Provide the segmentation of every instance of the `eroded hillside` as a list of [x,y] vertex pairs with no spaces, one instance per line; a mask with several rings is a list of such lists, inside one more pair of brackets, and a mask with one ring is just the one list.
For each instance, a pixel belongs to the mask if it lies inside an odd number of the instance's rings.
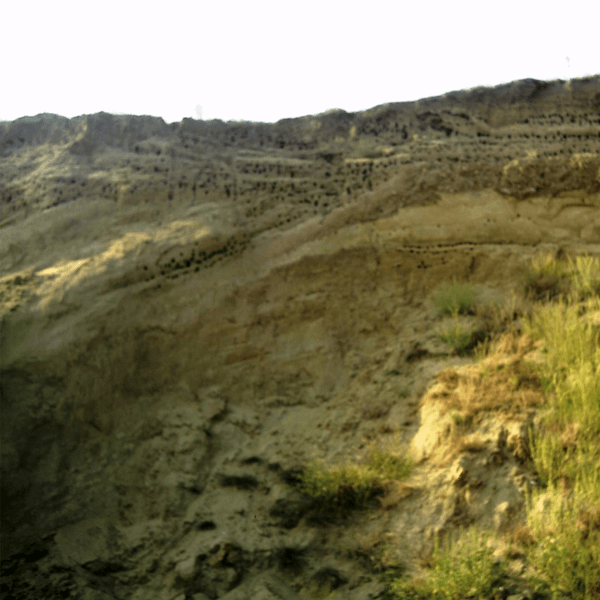
[[[505,532],[523,520],[524,492],[532,476],[521,456],[527,428],[534,420],[536,402],[487,423],[478,454],[462,453],[439,462],[442,415],[433,414],[422,399],[440,391],[435,376],[451,366],[469,373],[475,358],[458,355],[436,336],[443,322],[431,299],[438,287],[455,279],[476,285],[478,306],[502,302],[520,290],[532,258],[540,253],[600,256],[600,77],[565,82],[524,80],[495,88],[455,92],[413,103],[391,104],[354,114],[338,111],[271,124],[185,121],[168,125],[158,118],[99,114],[71,119],[43,114],[0,125],[0,400],[2,404],[2,531],[3,593],[16,598],[248,598],[255,586],[265,599],[306,597],[314,589],[339,589],[348,599],[379,598],[384,590],[373,557],[386,539],[386,551],[416,570],[438,532],[475,522]],[[404,487],[388,490],[373,512],[323,516],[293,485],[311,460],[362,461],[372,443],[393,451],[410,447],[418,466]],[[504,353],[522,371],[537,350],[523,338]],[[463,325],[472,327],[474,343],[485,338],[485,325],[480,313],[461,316]]]

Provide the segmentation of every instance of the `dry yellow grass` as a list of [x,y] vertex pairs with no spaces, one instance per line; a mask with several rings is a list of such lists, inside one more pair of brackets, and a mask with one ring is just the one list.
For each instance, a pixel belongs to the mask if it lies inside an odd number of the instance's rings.
[[459,373],[453,368],[446,369],[437,375],[437,380],[445,386],[445,390],[431,395],[430,399],[440,402],[450,410],[456,409],[467,424],[475,422],[485,411],[498,411],[504,413],[513,414],[531,407],[540,406],[544,401],[539,377],[533,367],[524,360],[525,354],[535,348],[530,337],[507,333],[499,340],[492,354],[485,358],[477,368],[471,370],[469,374]]

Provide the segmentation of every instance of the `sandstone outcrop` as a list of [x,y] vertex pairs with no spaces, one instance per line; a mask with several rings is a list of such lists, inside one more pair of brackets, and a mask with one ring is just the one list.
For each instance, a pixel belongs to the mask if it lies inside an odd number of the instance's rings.
[[[2,581],[7,598],[239,599],[251,596],[290,600],[318,590],[341,590],[348,599],[376,598],[383,588],[372,558],[384,551],[415,568],[437,532],[476,522],[503,533],[523,517],[523,493],[532,478],[522,458],[527,426],[533,420],[533,408],[482,421],[477,453],[459,452],[440,463],[452,424],[434,396],[454,383],[436,375],[453,366],[457,378],[471,376],[474,359],[455,355],[435,334],[441,320],[430,297],[453,278],[475,285],[478,303],[501,302],[520,287],[532,257],[542,252],[600,255],[600,77],[565,82],[525,80],[497,87],[455,92],[417,102],[392,104],[353,114],[339,110],[270,124],[184,121],[171,124],[150,116],[87,115],[71,119],[45,114],[0,124],[0,394],[2,417]],[[373,442],[387,448],[409,447],[419,462],[412,479],[383,496],[373,514],[323,515],[293,485],[313,457],[330,462],[361,460]],[[535,347],[507,348],[507,362],[531,360]],[[477,316],[467,315],[463,323],[481,329]]]

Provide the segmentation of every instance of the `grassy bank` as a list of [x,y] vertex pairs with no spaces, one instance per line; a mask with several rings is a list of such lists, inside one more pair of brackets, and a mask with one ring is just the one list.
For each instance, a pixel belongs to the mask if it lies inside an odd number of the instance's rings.
[[[527,577],[522,583],[526,592],[522,597],[582,600],[600,599],[600,262],[586,255],[559,261],[545,254],[532,261],[531,269],[522,283],[522,296],[515,295],[503,306],[475,307],[471,286],[457,283],[442,288],[434,298],[438,311],[455,319],[454,326],[438,335],[458,354],[484,358],[497,349],[506,333],[527,336],[540,343],[543,362],[534,365],[541,385],[544,402],[538,409],[539,424],[529,432],[530,468],[537,473],[538,487],[526,498],[527,522],[513,530],[510,541],[511,553],[522,557],[527,565]],[[437,541],[426,576],[418,581],[404,578],[390,578],[389,597],[398,600],[422,600],[505,599],[508,574],[506,568],[510,555],[500,559],[494,558],[492,549],[493,533],[471,529],[458,536]],[[348,466],[336,469],[312,465],[305,473],[301,488],[308,495],[341,508],[365,507],[387,478],[403,478],[409,473],[410,465],[398,457],[392,458],[381,456],[367,466]],[[483,331],[462,330],[458,314],[478,314],[486,325]]]

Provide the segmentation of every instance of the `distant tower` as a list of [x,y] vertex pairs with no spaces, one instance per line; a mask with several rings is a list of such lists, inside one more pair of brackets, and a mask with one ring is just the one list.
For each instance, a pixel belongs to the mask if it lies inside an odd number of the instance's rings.
[[198,104],[197,106],[196,104],[195,111],[197,116],[199,120],[202,120],[202,106]]

